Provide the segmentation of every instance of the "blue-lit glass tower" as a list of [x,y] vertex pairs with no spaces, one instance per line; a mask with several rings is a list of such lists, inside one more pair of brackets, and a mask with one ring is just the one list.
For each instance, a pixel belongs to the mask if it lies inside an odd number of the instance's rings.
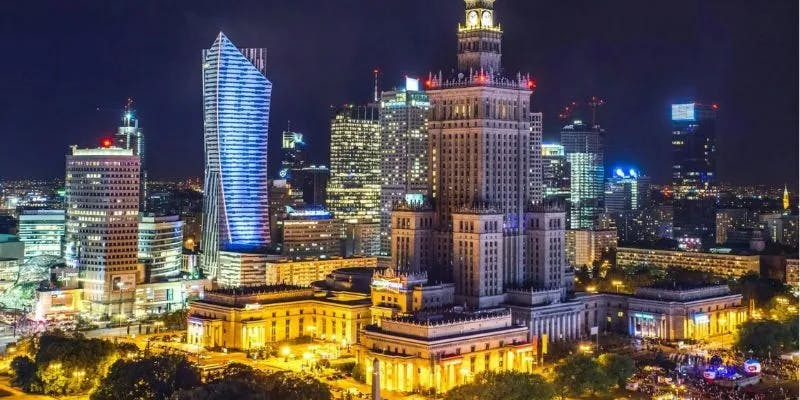
[[209,278],[218,278],[220,264],[220,252],[262,253],[270,241],[269,233],[267,155],[268,145],[268,125],[272,84],[265,76],[266,48],[238,49],[221,31],[211,47],[202,53],[205,159],[203,229],[201,244],[202,258],[202,268]]

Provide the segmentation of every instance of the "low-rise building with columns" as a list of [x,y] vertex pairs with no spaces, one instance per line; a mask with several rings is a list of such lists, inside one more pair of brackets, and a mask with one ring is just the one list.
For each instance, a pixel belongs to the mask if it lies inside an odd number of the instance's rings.
[[210,348],[219,347],[244,350],[263,347],[270,344],[306,336],[342,343],[352,344],[358,340],[358,332],[370,322],[369,310],[370,300],[367,295],[350,292],[333,292],[316,290],[306,287],[282,284],[220,289],[205,292],[203,299],[190,302],[188,312],[187,343]]
[[747,309],[742,304],[742,295],[731,293],[729,287],[724,285],[677,289],[653,288],[637,288],[634,295],[603,293],[578,296],[578,300],[584,304],[584,332],[589,332],[591,327],[598,326],[601,331],[614,331],[627,334],[633,337],[656,338],[671,341],[694,340],[716,341],[724,339],[735,332],[740,324],[747,320]]
[[564,288],[544,290],[528,289],[510,289],[506,291],[506,300],[504,304],[511,310],[515,322],[528,327],[531,337],[539,337],[543,341],[548,342],[565,340],[569,341],[581,339],[583,335],[582,324],[582,312],[584,308],[582,303],[574,301],[562,301]]
[[419,313],[409,316],[383,319],[380,326],[370,324],[362,333],[361,343],[356,348],[358,363],[365,368],[366,376],[372,376],[374,360],[378,360],[380,371],[380,387],[385,390],[404,392],[430,392],[443,393],[456,386],[470,381],[475,375],[484,371],[532,371],[537,355],[536,341],[528,339],[528,328],[514,323],[511,313],[506,308],[473,312],[451,311],[439,313]]

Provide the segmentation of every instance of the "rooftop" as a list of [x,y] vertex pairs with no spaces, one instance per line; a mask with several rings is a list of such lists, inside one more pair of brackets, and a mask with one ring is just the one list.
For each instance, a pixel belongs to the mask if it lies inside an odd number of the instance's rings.
[[433,90],[449,88],[470,87],[488,87],[527,90],[532,91],[536,86],[535,81],[527,74],[518,73],[516,79],[512,79],[502,76],[491,71],[475,70],[477,71],[470,71],[469,74],[459,73],[455,78],[449,79],[443,79],[441,72],[437,75],[430,74],[425,83],[426,90]]

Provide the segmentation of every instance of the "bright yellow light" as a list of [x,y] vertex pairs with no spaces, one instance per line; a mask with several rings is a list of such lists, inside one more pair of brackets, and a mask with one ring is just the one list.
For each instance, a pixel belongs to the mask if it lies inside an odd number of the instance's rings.
[[623,282],[618,280],[613,280],[612,283],[612,285],[617,286],[619,286],[623,284]]
[[592,347],[589,345],[585,344],[581,344],[580,346],[579,344],[579,350],[584,353],[588,353],[587,354],[592,352]]
[[460,371],[461,375],[468,375],[470,373],[469,369],[465,368],[461,368]]
[[595,293],[597,292],[597,288],[594,286],[590,286],[586,287],[586,289],[587,292]]
[[313,356],[310,352],[306,352],[303,354],[303,358],[306,360],[310,360]]
[[287,346],[285,346],[281,348],[281,353],[282,355],[287,356],[290,354],[290,348]]

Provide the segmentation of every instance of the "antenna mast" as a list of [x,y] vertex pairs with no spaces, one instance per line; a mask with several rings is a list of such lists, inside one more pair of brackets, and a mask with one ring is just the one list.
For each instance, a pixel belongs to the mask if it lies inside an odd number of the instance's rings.
[[373,70],[374,78],[374,92],[373,101],[377,103],[379,99],[378,94],[379,96],[378,87],[378,82],[379,70],[380,69],[376,68]]

